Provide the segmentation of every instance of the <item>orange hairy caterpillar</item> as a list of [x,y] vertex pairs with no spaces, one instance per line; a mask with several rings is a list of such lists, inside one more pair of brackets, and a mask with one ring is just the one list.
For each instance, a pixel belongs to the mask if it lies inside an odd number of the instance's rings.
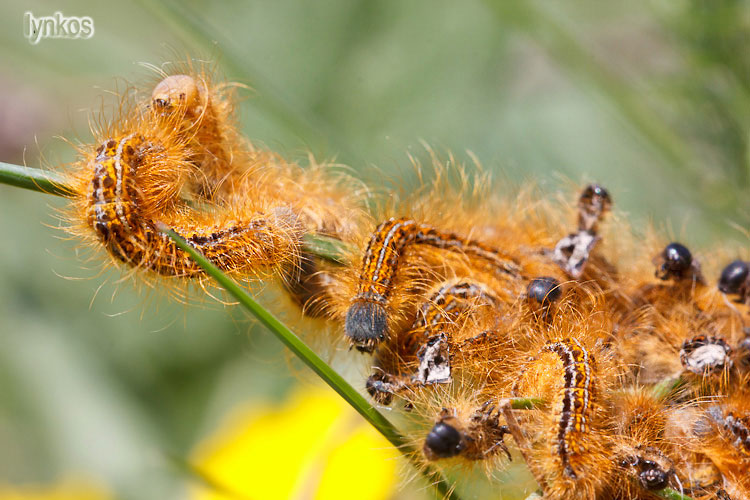
[[480,242],[451,233],[445,233],[427,225],[418,223],[411,219],[393,218],[381,224],[372,235],[362,262],[362,267],[357,292],[346,314],[345,329],[348,339],[359,351],[372,352],[377,344],[385,340],[388,324],[386,308],[399,262],[407,246],[412,245],[425,245],[448,251],[457,252],[486,261],[495,271],[513,276],[518,275],[520,270],[516,261],[502,252]]
[[293,297],[306,309],[321,293],[319,262],[301,253],[301,239],[305,232],[318,232],[345,239],[361,216],[354,194],[343,187],[349,182],[344,176],[331,174],[324,165],[313,164],[305,170],[271,152],[258,149],[238,133],[234,117],[234,83],[215,83],[204,66],[177,65],[178,74],[159,73],[162,78],[145,99],[123,98],[119,114],[107,128],[96,132],[101,145],[80,147],[81,157],[68,174],[75,195],[69,231],[106,249],[116,262],[164,276],[202,279],[203,273],[157,226],[163,225],[171,228],[223,270],[245,278],[278,270]]
[[[613,452],[613,459],[617,466],[610,485],[611,490],[619,493],[618,498],[639,498],[643,496],[652,497],[647,493],[671,486],[682,491],[684,484],[678,474],[679,453],[674,453],[684,445],[680,440],[670,440],[665,437],[665,430],[669,412],[673,410],[675,403],[668,398],[673,395],[657,393],[652,388],[637,385],[620,388],[610,399],[611,429],[615,437]],[[680,472],[684,472],[684,467],[680,467]]]
[[540,408],[523,411],[519,416],[522,433],[528,436],[529,442],[524,437],[513,434],[531,469],[548,498],[593,498],[607,490],[615,465],[612,455],[615,440],[604,417],[605,401],[615,373],[606,355],[602,365],[591,346],[593,330],[588,331],[587,319],[581,318],[572,323],[569,317],[564,323],[571,328],[579,327],[581,336],[547,341],[538,350],[538,354],[524,364],[521,373],[513,383],[511,394],[515,397],[533,395],[547,402]]
[[[156,220],[143,213],[143,190],[136,177],[138,170],[148,170],[156,161],[154,157],[163,154],[163,146],[140,135],[132,134],[118,139],[111,139],[97,149],[88,200],[87,219],[111,254],[132,266],[145,268],[164,275],[187,276],[202,274],[200,268],[165,235],[156,229]],[[292,240],[286,242],[277,235],[293,234],[294,220],[288,220],[285,228],[281,218],[277,216],[276,231],[269,230],[270,222],[265,217],[257,216],[247,221],[239,220],[228,226],[198,226],[195,219],[183,227],[171,226],[193,246],[226,271],[233,271],[252,261],[261,266],[275,264],[288,257]]]
[[549,343],[542,348],[542,352],[553,352],[558,355],[562,363],[564,371],[564,384],[560,393],[562,397],[560,402],[558,430],[556,436],[557,452],[560,458],[565,474],[574,479],[578,478],[570,459],[586,450],[582,442],[589,424],[592,400],[596,397],[596,390],[595,383],[592,378],[592,366],[595,362],[593,357],[577,339],[565,339],[558,342]]
[[720,402],[703,405],[703,411],[694,416],[692,432],[686,444],[690,451],[705,455],[719,471],[723,479],[722,486],[731,498],[747,498],[750,494],[750,478],[747,474],[750,463],[750,405],[748,404],[747,391],[741,388]]

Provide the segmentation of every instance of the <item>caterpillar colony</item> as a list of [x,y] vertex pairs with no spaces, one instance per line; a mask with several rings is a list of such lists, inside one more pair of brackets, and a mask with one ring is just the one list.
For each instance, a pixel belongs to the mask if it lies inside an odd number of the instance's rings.
[[[441,180],[457,166],[434,159],[435,181],[416,195],[388,205],[330,166],[313,162],[304,169],[256,146],[239,134],[234,116],[236,86],[215,80],[208,67],[187,63],[160,74],[149,90],[124,98],[117,117],[96,132],[95,144],[80,147],[80,157],[67,172],[74,188],[67,231],[109,254],[109,261],[146,279],[158,276],[174,284],[203,283],[203,272],[158,227],[168,225],[225,272],[241,279],[278,277],[306,314],[325,317],[352,349],[350,355],[368,367],[361,384],[376,405],[394,407],[416,424],[411,426],[422,460],[446,468],[482,465],[490,475],[513,460],[525,460],[545,498],[657,498],[668,489],[696,498],[750,499],[750,330],[745,326],[750,302],[750,261],[716,251],[695,256],[685,244],[666,240],[653,229],[639,239],[612,211],[613,199],[606,188],[595,184],[583,187],[576,198],[537,195],[532,188],[504,198],[474,186],[489,185],[461,171],[465,186]],[[302,250],[302,237],[311,232],[342,240],[350,250],[344,266],[328,264]],[[532,398],[536,403],[519,410],[512,405],[513,398]]]

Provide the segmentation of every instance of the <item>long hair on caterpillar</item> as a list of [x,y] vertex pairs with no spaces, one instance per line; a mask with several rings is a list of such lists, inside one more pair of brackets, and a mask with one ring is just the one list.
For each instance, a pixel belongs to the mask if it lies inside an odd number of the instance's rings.
[[[342,298],[333,314],[343,319],[347,337],[353,346],[364,352],[373,352],[380,343],[407,327],[417,305],[415,298],[426,291],[434,282],[455,276],[468,276],[487,283],[498,293],[515,299],[525,293],[526,280],[543,276],[564,280],[565,276],[557,265],[543,255],[553,248],[559,229],[551,229],[558,217],[549,202],[529,188],[508,199],[489,194],[494,185],[486,179],[466,174],[466,167],[460,167],[462,185],[458,186],[445,182],[441,174],[447,168],[433,155],[435,180],[418,191],[418,196],[401,200],[392,195],[390,205],[381,210],[383,221],[372,234],[361,236],[360,253],[349,258],[351,264],[341,281],[349,291],[337,294]],[[446,211],[441,201],[446,199],[454,202],[450,211]],[[499,213],[513,213],[514,217],[495,217]]]
[[237,84],[220,82],[210,64],[188,60],[156,70],[160,80],[149,91],[129,90],[120,97],[113,118],[100,118],[91,131],[101,145],[79,145],[79,160],[68,166],[65,181],[74,189],[72,208],[62,215],[66,231],[92,248],[105,248],[112,258],[107,262],[125,268],[125,276],[148,282],[159,276],[168,278],[158,280],[179,296],[185,289],[186,277],[205,288],[203,272],[164,235],[154,229],[157,222],[173,228],[222,269],[246,281],[254,277],[280,277],[296,302],[304,308],[323,290],[318,277],[326,272],[316,257],[301,254],[301,239],[304,233],[316,233],[346,240],[364,217],[361,201],[368,193],[339,170],[311,159],[309,168],[302,168],[269,151],[260,149],[239,134],[234,116]]
[[[364,223],[338,223],[303,199],[277,200],[278,192],[296,193],[269,173],[276,168],[298,183],[292,167],[270,154],[261,161],[232,163],[250,149],[237,134],[238,151],[230,134],[216,134],[218,124],[230,121],[212,102],[212,87],[205,78],[181,74],[165,75],[146,100],[124,107],[122,129],[113,127],[104,134],[113,137],[81,162],[92,167],[84,180],[72,177],[86,201],[78,216],[116,259],[126,261],[134,269],[187,278],[194,269],[152,231],[158,222],[166,221],[224,270],[242,278],[255,273],[245,255],[232,257],[252,242],[242,240],[235,248],[224,243],[245,233],[240,230],[222,234],[221,224],[242,221],[245,213],[277,216],[291,226],[285,264],[267,264],[275,275],[302,263],[300,235],[312,231],[351,239],[360,250],[370,247],[360,265],[356,253],[342,272],[322,273],[313,265],[299,275],[329,277],[297,293],[345,325],[356,294],[373,293],[372,302],[385,302],[386,317],[380,342],[360,342],[363,351],[374,347],[382,373],[410,374],[425,360],[439,366],[440,342],[414,331],[434,315],[445,335],[452,382],[447,389],[415,387],[412,407],[429,410],[431,427],[421,434],[433,459],[448,455],[443,441],[453,439],[457,460],[484,462],[503,451],[510,426],[488,401],[505,398],[537,373],[549,373],[548,381],[539,376],[539,390],[518,391],[519,396],[539,396],[546,403],[519,418],[532,443],[525,449],[530,465],[552,497],[568,490],[574,495],[605,494],[612,484],[591,472],[589,465],[609,451],[621,449],[623,466],[610,459],[601,469],[620,471],[646,489],[662,485],[659,475],[672,477],[671,456],[639,435],[600,437],[611,426],[606,418],[607,398],[599,388],[620,385],[618,364],[611,361],[614,352],[630,349],[615,340],[646,328],[665,330],[670,345],[684,352],[678,358],[688,377],[713,371],[715,353],[723,352],[722,374],[732,368],[742,335],[740,307],[721,309],[723,296],[706,283],[707,272],[686,246],[673,242],[661,248],[651,266],[651,285],[608,253],[617,240],[608,236],[610,221],[601,219],[611,206],[611,195],[599,185],[588,185],[567,212],[550,201],[521,196],[513,200],[486,199],[472,207],[457,203],[449,212],[433,193],[453,193],[454,199],[477,196],[477,182],[450,188],[437,181],[426,186],[414,200],[394,201],[382,213],[387,220],[365,246],[374,219],[363,215]],[[450,389],[458,409],[438,410],[431,394]],[[743,287],[734,269],[720,281],[724,292],[741,294]],[[400,358],[398,343],[414,338],[420,347],[409,363]],[[471,297],[477,298],[453,317],[449,305]],[[710,396],[731,390],[731,384],[702,387]],[[534,417],[539,428],[555,429],[556,440],[528,430],[535,427]],[[209,233],[201,233],[183,221],[215,225]],[[576,220],[577,233],[561,232],[562,220]],[[248,201],[247,193],[257,191],[262,202]],[[683,398],[694,399],[704,392],[684,392]],[[730,332],[726,339],[717,334],[726,325]],[[556,451],[543,452],[545,438]],[[149,253],[147,246],[156,242],[156,254]],[[436,305],[437,316],[423,308]],[[696,460],[678,459],[678,467]],[[258,244],[276,245],[265,237]],[[518,382],[515,367],[524,368]],[[232,155],[221,150],[229,142]],[[254,237],[263,232],[251,226]]]
[[592,301],[589,308],[583,303],[563,304],[556,320],[537,332],[525,353],[516,358],[517,367],[510,366],[510,373],[520,373],[512,383],[511,394],[515,396],[534,395],[547,402],[543,407],[522,412],[518,418],[526,442],[519,445],[546,496],[553,498],[593,498],[607,490],[609,478],[614,466],[611,455],[615,441],[606,417],[607,402],[610,392],[618,383],[620,371],[610,347],[612,324],[601,296],[591,295]]
[[667,409],[664,431],[665,442],[672,442],[671,455],[676,458],[677,471],[683,478],[686,490],[698,498],[708,494],[718,494],[720,488],[731,498],[748,498],[750,487],[746,472],[750,461],[750,434],[748,424],[750,420],[750,401],[746,387],[748,375],[744,373],[739,378],[739,383],[732,383],[725,394],[708,392],[704,397],[694,397],[694,393],[686,392],[693,398]]
[[434,386],[429,392],[425,391],[414,393],[412,410],[400,414],[399,427],[403,429],[415,449],[419,450],[416,456],[424,467],[434,467],[450,479],[463,494],[467,492],[482,498],[498,494],[498,489],[494,485],[499,481],[503,483],[502,496],[521,497],[537,488],[534,478],[530,474],[522,458],[508,439],[508,433],[502,413],[503,409],[496,399],[488,398],[484,390],[474,384],[465,384],[459,383]]

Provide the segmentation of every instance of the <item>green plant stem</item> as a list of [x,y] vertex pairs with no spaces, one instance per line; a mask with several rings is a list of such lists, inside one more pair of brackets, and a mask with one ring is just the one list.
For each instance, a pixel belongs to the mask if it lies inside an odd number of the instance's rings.
[[670,500],[692,500],[692,498],[681,493],[671,488],[665,488],[654,492],[659,497]]
[[673,377],[667,378],[655,384],[652,388],[652,393],[656,399],[662,400],[673,394],[676,391],[685,384],[685,380],[681,377]]
[[333,263],[341,265],[347,264],[344,255],[347,248],[347,244],[342,242],[338,239],[318,234],[307,233],[303,237],[303,251],[325,259]]
[[542,398],[528,397],[524,398],[519,397],[515,398],[510,398],[510,405],[512,409],[532,409],[543,405],[545,402]]
[[[197,264],[267,328],[288,348],[346,401],[390,442],[397,448],[411,461],[417,463],[416,451],[387,419],[367,402],[365,398],[313,351],[295,334],[272,314],[265,309],[234,281],[223,273],[207,259],[172,230],[165,227],[159,227],[161,231],[169,235],[181,249],[187,253]],[[445,498],[459,499],[437,471],[427,467],[424,471],[428,479]]]
[[[58,174],[38,169],[0,162],[0,183],[6,184],[34,191],[68,197],[74,195],[74,190],[65,184],[65,180]],[[329,261],[335,264],[345,264],[346,244],[334,238],[317,234],[305,234],[303,238],[303,251]]]
[[0,162],[0,183],[11,185],[22,188],[62,196],[69,196],[73,192],[69,187],[65,185],[64,180],[57,173]]

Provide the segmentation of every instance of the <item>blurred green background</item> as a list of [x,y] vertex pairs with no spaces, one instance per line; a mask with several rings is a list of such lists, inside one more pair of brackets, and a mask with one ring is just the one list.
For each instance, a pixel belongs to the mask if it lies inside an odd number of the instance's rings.
[[[351,0],[248,2],[175,1],[161,4],[144,1],[110,3],[85,1],[4,3],[0,8],[0,161],[52,166],[72,160],[75,151],[60,138],[91,140],[88,123],[104,92],[151,75],[139,63],[159,64],[188,54],[216,59],[228,78],[252,86],[240,108],[245,134],[290,158],[302,157],[308,152],[349,165],[372,186],[382,185],[382,172],[412,182],[407,153],[424,156],[423,142],[467,161],[471,150],[486,168],[515,183],[533,178],[552,191],[565,179],[599,181],[609,188],[619,209],[630,213],[635,223],[650,220],[699,249],[732,239],[748,243],[739,230],[750,223],[750,44],[750,3],[730,0],[667,0],[639,2],[446,1]],[[53,213],[64,201],[0,185],[0,433],[0,483],[46,483],[72,472],[103,480],[119,499],[182,498],[186,477],[168,457],[186,457],[231,408],[242,402],[281,402],[300,379],[291,374],[281,346],[238,314],[217,307],[190,308],[122,286],[113,297],[119,275],[82,268],[74,242],[62,241]],[[24,36],[23,13],[93,17],[96,32],[91,40],[43,40],[32,46]],[[423,493],[407,490],[399,494],[409,499]]]

